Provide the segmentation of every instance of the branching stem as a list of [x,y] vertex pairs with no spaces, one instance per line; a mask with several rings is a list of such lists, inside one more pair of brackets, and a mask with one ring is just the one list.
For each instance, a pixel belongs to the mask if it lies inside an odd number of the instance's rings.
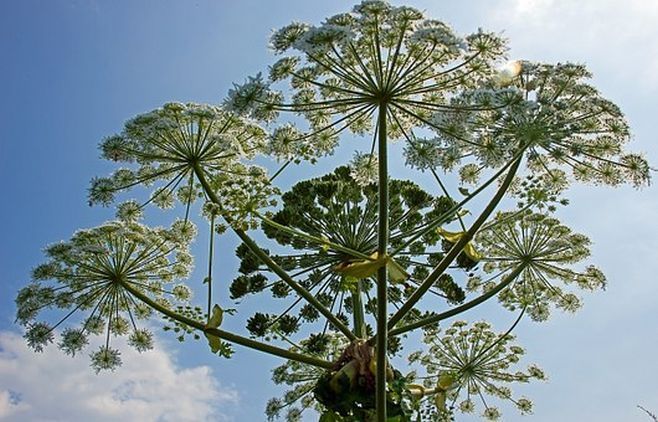
[[190,327],[229,342],[241,345],[256,350],[284,358],[326,369],[331,369],[333,364],[327,361],[303,354],[298,353],[267,344],[248,338],[217,328],[211,328],[200,322],[177,313],[168,308],[164,307],[130,284],[122,281],[121,286],[138,299],[162,314]]
[[521,264],[510,273],[497,285],[492,289],[472,300],[461,305],[439,314],[430,317],[424,318],[404,326],[392,329],[389,333],[390,336],[395,336],[432,324],[436,323],[469,310],[496,295],[511,284],[522,271],[526,268],[526,264]]
[[[355,340],[356,337],[349,328],[328,309],[311,293],[298,283],[267,254],[259,247],[256,243],[243,229],[236,227],[228,217],[224,214],[224,218],[236,234],[241,240],[251,251],[261,261],[284,282],[316,309],[330,322],[350,340]],[[194,165],[194,171],[209,199],[214,203],[221,206],[221,202],[208,182],[204,173],[200,166]]]
[[432,286],[435,282],[444,272],[457,256],[461,253],[463,249],[487,220],[502,199],[513,180],[520,164],[522,158],[517,158],[510,168],[508,173],[495,194],[486,207],[467,232],[466,231],[435,268],[425,279],[398,311],[393,315],[389,321],[389,328],[392,329],[416,304]]

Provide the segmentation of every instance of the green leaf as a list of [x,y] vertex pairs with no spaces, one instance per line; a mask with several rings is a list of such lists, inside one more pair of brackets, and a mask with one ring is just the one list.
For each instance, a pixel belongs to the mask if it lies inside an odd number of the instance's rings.
[[378,269],[385,265],[390,273],[390,277],[393,282],[400,282],[409,278],[409,277],[404,268],[391,257],[387,255],[384,255],[380,257],[378,252],[376,252],[371,255],[369,260],[359,260],[351,262],[347,264],[341,264],[333,268],[335,272],[341,273],[347,277],[350,277],[354,279],[363,279],[375,275]]
[[206,325],[207,327],[214,328],[218,328],[221,324],[223,320],[223,317],[224,311],[219,305],[215,304],[213,307],[211,316]]
[[458,189],[461,194],[465,196],[469,196],[470,194],[470,193],[468,189],[463,187],[459,187]]
[[220,338],[216,336],[206,333],[204,333],[207,339],[212,353],[214,354],[221,350],[222,348],[222,342]]
[[[224,311],[219,305],[215,304],[213,307],[211,315],[206,326],[208,328],[218,328],[221,324],[223,320]],[[222,349],[223,345],[221,339],[217,337],[206,332],[204,333],[208,341],[212,353],[216,353]]]

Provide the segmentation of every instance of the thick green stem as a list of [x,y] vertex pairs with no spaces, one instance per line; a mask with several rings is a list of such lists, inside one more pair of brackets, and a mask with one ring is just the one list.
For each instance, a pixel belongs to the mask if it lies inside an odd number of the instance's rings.
[[356,290],[352,294],[353,322],[354,320],[354,331],[355,335],[359,338],[363,338],[365,335],[365,323],[364,308],[362,300],[362,281],[358,279],[356,286]]
[[[387,266],[383,265],[377,272],[377,326],[376,361],[377,365],[376,374],[376,400],[377,422],[386,422],[386,374],[387,361],[386,357],[387,347],[387,322],[388,312],[387,307],[388,303],[387,292]],[[388,207],[389,203],[387,157],[387,105],[383,103],[379,105],[378,128],[378,171],[379,179],[378,183],[379,197],[378,246],[378,253],[380,257],[386,256],[388,247],[389,227]]]
[[207,273],[206,283],[208,284],[207,289],[207,315],[208,321],[211,317],[212,303],[212,272],[214,249],[215,221],[215,215],[212,214],[210,223],[209,242],[208,275]]
[[421,319],[417,321],[401,327],[396,328],[390,331],[389,335],[393,336],[402,334],[412,330],[436,323],[466,311],[482,303],[496,295],[514,281],[519,274],[528,266],[523,262],[504,278],[500,283],[490,290],[478,297],[468,302],[437,315]]
[[294,352],[234,334],[218,328],[211,328],[200,322],[186,317],[175,312],[159,304],[155,301],[129,283],[125,282],[121,282],[122,287],[135,297],[159,312],[181,323],[210,335],[212,335],[224,340],[273,355],[318,367],[320,368],[329,369],[333,367],[332,363],[321,359]]
[[315,308],[332,324],[347,337],[351,340],[355,340],[356,336],[352,333],[350,329],[327,308],[310,292],[296,282],[275,262],[241,229],[233,228],[234,231],[253,253],[285,283],[290,287],[305,300]]
[[[228,217],[224,215],[224,218],[232,229],[242,241],[258,258],[261,261],[285,283],[315,308],[330,322],[350,340],[355,340],[356,337],[349,328],[307,290],[290,277],[290,275],[284,270],[249,237],[245,231],[234,226]],[[209,184],[202,169],[196,164],[194,168],[195,173],[209,199],[216,204],[221,205],[219,199]]]
[[426,227],[409,238],[401,245],[392,251],[390,255],[394,257],[400,252],[404,250],[417,240],[438,227],[453,217],[455,213],[459,211],[464,206],[495,181],[510,167],[523,155],[525,148],[521,148],[507,164],[500,169],[484,183],[477,188],[461,201],[456,204],[443,214],[437,218],[433,219],[431,223]]
[[391,329],[410,311],[432,286],[464,248],[490,216],[504,196],[506,192],[513,180],[520,164],[522,158],[517,158],[510,168],[505,178],[495,194],[486,207],[470,228],[453,246],[446,255],[409,298],[391,318],[388,324]]

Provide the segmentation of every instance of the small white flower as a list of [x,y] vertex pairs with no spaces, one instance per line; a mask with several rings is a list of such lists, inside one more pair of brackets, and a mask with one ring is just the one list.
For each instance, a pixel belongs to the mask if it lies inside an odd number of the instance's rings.
[[350,164],[350,175],[360,186],[364,186],[376,182],[378,177],[378,161],[376,155],[356,152]]

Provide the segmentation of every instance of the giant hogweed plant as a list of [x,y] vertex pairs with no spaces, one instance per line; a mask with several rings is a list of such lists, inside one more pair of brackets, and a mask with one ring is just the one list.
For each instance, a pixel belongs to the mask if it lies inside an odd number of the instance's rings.
[[[268,419],[299,420],[305,409],[316,409],[323,421],[388,421],[453,420],[455,412],[478,413],[493,421],[501,417],[497,401],[510,401],[524,414],[533,411],[530,399],[513,395],[509,385],[546,377],[538,366],[519,366],[525,350],[514,343],[512,332],[524,317],[544,322],[555,308],[572,313],[581,306],[577,291],[605,289],[606,278],[596,267],[582,265],[589,255],[589,239],[561,223],[555,215],[571,183],[648,185],[650,168],[641,155],[624,151],[630,130],[620,110],[588,83],[590,75],[583,65],[505,62],[506,40],[482,30],[461,38],[444,23],[424,17],[417,9],[368,0],[315,26],[295,22],[273,33],[270,47],[279,58],[264,77],[261,73],[232,88],[221,105],[170,103],[129,120],[120,133],[101,141],[102,156],[121,165],[111,176],[92,179],[89,204],[112,205],[134,186],[150,190],[149,198],[124,200],[117,205],[116,220],[74,234],[70,240],[46,247],[47,261],[33,270],[32,281],[17,294],[17,321],[24,326],[27,343],[38,352],[54,341],[68,355],[82,354],[91,336],[103,336],[103,345],[89,355],[95,371],[113,370],[121,364],[121,352],[112,346],[113,337],[124,335],[139,352],[153,347],[153,336],[144,320],[158,318],[180,339],[205,337],[212,352],[230,359],[235,344],[283,358],[284,363],[273,371],[273,381],[290,389],[266,404]],[[333,153],[341,142],[355,145],[364,138],[371,140],[353,159],[324,176],[300,181],[283,194],[275,179],[292,164],[313,163]],[[228,285],[213,280],[214,237],[232,233],[240,239],[238,276]],[[210,234],[206,278],[187,282],[194,261],[187,248],[195,236],[198,210]],[[474,308],[492,299],[514,314],[512,326],[497,333],[486,321],[465,322],[455,317],[476,318]],[[151,228],[141,222],[147,205],[182,211],[170,228]],[[389,161],[400,160],[432,184],[390,178]],[[244,333],[222,329],[222,319],[244,317]],[[271,175],[253,160],[266,155],[280,165]],[[267,311],[242,316],[241,304],[256,301]],[[389,152],[391,141],[404,143],[403,158]],[[202,307],[189,303],[192,293],[207,295]],[[407,335],[420,329],[422,342],[407,340]]]

